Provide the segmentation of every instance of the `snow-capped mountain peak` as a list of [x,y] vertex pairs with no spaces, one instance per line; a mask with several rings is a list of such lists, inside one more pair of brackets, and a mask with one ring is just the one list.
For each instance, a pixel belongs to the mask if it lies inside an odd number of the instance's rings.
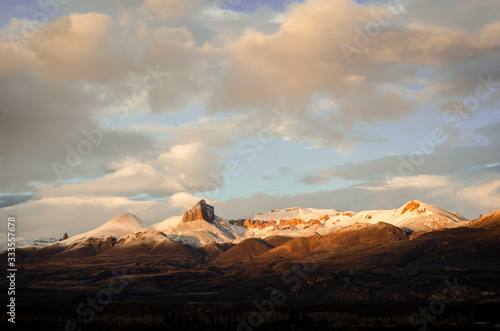
[[146,228],[142,223],[142,221],[134,215],[129,213],[124,213],[119,215],[97,228],[93,230],[80,234],[71,237],[61,242],[63,244],[68,244],[72,243],[77,240],[85,238],[99,238],[110,237],[119,238],[142,230]]
[[394,216],[389,220],[393,222],[387,222],[399,227],[406,228],[419,232],[445,228],[451,228],[465,225],[469,220],[456,213],[450,211],[418,200],[412,200],[395,211]]

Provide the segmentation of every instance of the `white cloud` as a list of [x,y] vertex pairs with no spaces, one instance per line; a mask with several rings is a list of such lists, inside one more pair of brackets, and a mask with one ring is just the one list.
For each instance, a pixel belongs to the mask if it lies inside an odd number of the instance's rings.
[[387,180],[386,187],[393,189],[412,187],[417,188],[421,188],[434,189],[441,188],[445,187],[452,190],[455,184],[450,178],[445,176],[431,175],[418,175],[420,176],[403,177],[399,177]]
[[[170,207],[176,208],[180,208],[180,210],[186,211],[190,209],[197,203],[202,199],[186,192],[180,192],[175,194],[170,198],[170,199],[168,203]],[[217,202],[214,200],[205,199],[207,203],[212,205]]]
[[470,185],[462,188],[457,192],[460,198],[467,202],[470,205],[474,205],[485,210],[484,213],[491,211],[496,210],[500,208],[500,179],[494,180],[484,183],[474,185]]
[[220,167],[217,163],[219,156],[216,152],[199,142],[172,146],[168,151],[159,155],[157,159],[140,159],[130,157],[110,164],[110,173],[98,178],[70,183],[50,184],[42,184],[35,186],[35,196],[42,197],[85,196],[100,195],[121,196],[126,197],[144,194],[157,197],[164,197],[184,190],[199,191],[212,181],[210,174],[220,172]]
[[202,14],[206,15],[215,21],[236,21],[241,19],[243,15],[240,13],[234,11],[222,9],[217,7],[209,7],[202,11]]

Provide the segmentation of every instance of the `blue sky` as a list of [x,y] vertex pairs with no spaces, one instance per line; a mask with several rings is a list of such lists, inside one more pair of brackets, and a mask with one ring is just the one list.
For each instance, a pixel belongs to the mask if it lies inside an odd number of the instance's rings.
[[336,0],[278,1],[203,1],[197,0],[171,1],[153,0],[135,1],[39,2],[26,0],[2,2],[0,14],[0,99],[3,103],[0,118],[0,139],[2,174],[0,178],[0,211],[26,219],[25,236],[59,236],[61,226],[73,233],[89,229],[123,212],[131,212],[151,223],[183,212],[203,196],[215,204],[218,214],[227,217],[247,217],[258,211],[295,206],[348,210],[396,208],[414,198],[464,214],[471,219],[500,207],[499,143],[500,47],[497,36],[500,31],[499,3],[492,1],[458,1],[402,0],[397,2]]

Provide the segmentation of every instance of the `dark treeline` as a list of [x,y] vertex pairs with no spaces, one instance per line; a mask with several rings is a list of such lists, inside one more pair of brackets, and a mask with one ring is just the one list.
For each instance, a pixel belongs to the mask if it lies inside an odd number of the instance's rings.
[[[236,330],[242,320],[248,323],[250,316],[257,316],[258,309],[251,303],[232,304],[228,303],[126,303],[110,303],[101,311],[96,313],[91,322],[87,322],[88,316],[79,316],[76,305],[19,305],[15,330],[65,330],[68,323],[72,323],[82,330]],[[361,330],[420,330],[422,323],[410,325],[410,316],[425,304],[414,304],[350,305],[288,305],[276,306],[268,317],[264,317],[263,322],[252,330]],[[435,320],[427,323],[427,330],[499,330],[500,316],[498,316],[499,304],[470,305],[466,304],[449,304],[441,315],[435,316]],[[240,330],[246,330],[243,326]]]

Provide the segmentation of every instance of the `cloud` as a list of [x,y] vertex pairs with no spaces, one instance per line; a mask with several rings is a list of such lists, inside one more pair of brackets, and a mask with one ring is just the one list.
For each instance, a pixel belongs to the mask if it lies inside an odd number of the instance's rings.
[[212,174],[217,174],[222,168],[217,163],[219,156],[215,151],[199,142],[172,146],[168,151],[162,153],[155,159],[129,157],[118,161],[112,162],[109,166],[109,174],[93,179],[71,183],[43,184],[34,187],[36,197],[90,196],[97,195],[128,197],[139,195],[146,195],[150,197],[165,197],[184,190],[193,191],[204,191],[208,184],[214,181]]
[[[362,180],[404,177],[409,175],[438,174],[450,174],[461,171],[470,170],[477,171],[477,168],[493,162],[498,159],[494,153],[499,153],[498,148],[490,146],[470,146],[466,147],[451,148],[441,147],[433,154],[425,154],[417,148],[415,149],[416,153],[411,155],[390,156],[367,161],[363,161],[355,163],[349,163],[326,169],[319,170],[316,174],[332,178],[338,178],[350,180]],[[464,159],[463,155],[469,155]]]
[[[197,203],[202,199],[186,192],[180,192],[173,195],[172,196],[169,201],[168,205],[172,207],[179,208],[182,212],[189,210]],[[205,199],[208,204],[213,204],[217,202],[214,200]]]
[[112,33],[110,29],[112,21],[110,16],[93,12],[82,14],[76,13],[68,16],[59,18],[45,25],[36,26],[37,22],[13,19],[5,34],[1,40],[0,51],[4,60],[0,67],[0,71],[23,70],[30,69],[51,77],[70,80],[79,79],[84,79],[92,81],[99,81],[108,80],[112,77],[121,76],[128,68],[133,66],[131,58],[114,46]]
[[212,149],[199,142],[185,144],[173,146],[168,152],[162,154],[158,159],[161,163],[175,170],[178,174],[178,180],[186,187],[192,189],[205,187],[206,184],[211,181],[210,173],[215,173],[221,170],[222,166],[216,164],[220,156]]
[[445,0],[437,2],[432,0],[421,0],[417,1],[405,1],[406,11],[416,20],[424,24],[448,27],[462,29],[470,31],[474,31],[481,28],[491,22],[499,19],[497,14],[500,9],[500,4],[494,0],[482,0],[479,2],[472,2],[465,0]]
[[432,189],[445,188],[449,190],[453,190],[456,185],[450,178],[450,176],[428,175],[418,175],[416,176],[398,177],[394,178],[390,178],[386,180],[386,187],[389,187],[390,189],[405,188]]
[[28,201],[34,197],[30,194],[18,194],[14,195],[1,195],[0,198],[0,208],[8,207],[11,206],[15,205]]
[[331,178],[338,178],[355,181],[381,180],[420,175],[450,175],[455,174],[463,176],[467,173],[478,173],[489,171],[486,165],[496,163],[500,154],[499,144],[500,140],[500,122],[476,130],[475,134],[484,138],[488,143],[481,145],[474,144],[469,146],[454,146],[447,143],[439,144],[429,138],[416,140],[413,152],[408,155],[390,156],[378,158],[372,160],[353,163],[347,163],[329,168],[318,170],[315,175]]
[[313,175],[309,175],[304,177],[300,180],[302,184],[309,185],[319,185],[328,183],[331,180],[327,177],[317,176]]
[[[216,91],[212,107],[213,111],[237,111],[250,108],[259,110],[258,115],[264,123],[269,120],[268,109],[286,107],[293,110],[297,117],[290,124],[284,135],[290,140],[305,141],[314,141],[316,145],[342,148],[349,144],[349,140],[356,141],[347,130],[356,121],[372,122],[379,120],[391,120],[402,117],[414,111],[413,103],[397,92],[380,90],[380,82],[371,78],[384,69],[379,64],[368,66],[371,61],[366,64],[349,66],[339,48],[341,40],[353,38],[346,29],[364,20],[373,19],[367,9],[347,1],[310,1],[305,4],[297,6],[289,12],[279,31],[271,35],[249,28],[240,39],[234,42],[230,48],[233,58],[232,66],[222,85]],[[315,119],[306,112],[312,96],[319,92],[328,93],[340,110],[331,113],[323,112],[326,119]],[[359,75],[364,69],[371,76]]]
[[44,79],[28,73],[12,73],[0,75],[0,98],[2,102],[2,111],[0,123],[0,148],[2,152],[0,163],[3,170],[0,176],[3,192],[26,191],[31,182],[48,182],[57,181],[58,177],[52,165],[56,162],[65,165],[70,150],[78,150],[78,145],[83,141],[90,141],[83,131],[88,133],[99,131],[101,135],[100,144],[91,144],[91,153],[82,158],[81,163],[64,174],[64,179],[81,176],[94,176],[106,171],[106,163],[126,155],[135,156],[155,149],[153,141],[146,135],[130,132],[126,132],[116,129],[106,133],[100,132],[100,122],[95,117],[95,108],[100,104],[99,100],[92,92],[84,93],[81,83],[70,84],[56,80]]
[[476,185],[472,185],[463,188],[459,191],[457,193],[462,200],[468,202],[468,205],[473,205],[477,208],[483,208],[484,211],[483,214],[500,208],[500,181],[497,176],[499,175],[497,173],[485,182]]
[[[344,151],[360,141],[350,130],[357,123],[378,123],[403,119],[416,111],[417,102],[427,101],[435,96],[429,93],[443,81],[453,83],[458,76],[465,75],[463,63],[470,62],[470,69],[479,61],[500,53],[500,44],[494,36],[499,24],[492,23],[472,32],[435,25],[404,22],[404,17],[411,16],[411,12],[395,14],[382,7],[365,7],[346,0],[333,1],[321,0],[311,0],[290,10],[279,30],[268,35],[254,28],[248,28],[240,38],[231,44],[232,66],[216,90],[211,107],[212,112],[242,112],[254,108],[263,124],[269,120],[269,109],[287,107],[296,113],[296,119],[289,124],[284,136],[293,141],[313,141],[317,146],[334,147]],[[335,105],[330,111],[324,110],[320,121],[307,111],[316,93],[328,94]],[[435,79],[426,82],[422,91],[418,93],[410,89],[402,90],[401,85],[417,82],[421,67],[435,68]],[[378,24],[378,35],[365,39],[366,46],[355,46],[358,39],[355,28],[364,29],[369,24]],[[348,43],[359,50],[351,55],[352,60],[349,64],[341,48],[342,43]],[[457,87],[473,93],[475,86],[464,88],[461,79],[456,79]],[[381,17],[387,19],[387,24],[378,23]],[[421,99],[427,93],[428,98]]]
[[140,86],[145,73],[151,72],[150,67],[155,73],[152,77],[159,82],[154,88],[147,91],[147,108],[156,113],[179,111],[191,104],[202,103],[212,94],[214,83],[218,78],[224,58],[219,50],[212,48],[207,42],[200,46],[195,41],[191,30],[185,24],[177,27],[163,26],[151,26],[145,40],[140,43],[139,51],[141,55],[140,59],[143,66],[142,73],[137,73]]
[[[108,108],[118,99],[135,109],[145,106],[156,112],[182,109],[188,104],[201,101],[200,97],[211,92],[210,86],[217,68],[218,59],[212,56],[210,47],[200,48],[195,46],[191,32],[185,25],[171,27],[154,24],[150,26],[141,20],[131,22],[130,11],[123,9],[117,23],[108,15],[92,12],[83,14],[77,13],[57,18],[45,25],[35,28],[32,35],[23,34],[24,27],[34,25],[38,22],[13,19],[0,38],[0,54],[4,60],[0,65],[0,73],[26,71],[37,72],[43,77],[73,82],[77,82],[83,80],[101,89],[101,98]],[[147,75],[153,76],[146,84],[144,82]],[[138,33],[130,33],[131,27],[135,27]],[[12,36],[17,36],[18,42],[12,42]],[[153,86],[144,91],[145,86]]]
[[[151,151],[157,157],[157,143],[148,132],[138,132],[116,125],[151,104],[152,111],[161,111],[165,109],[182,109],[186,104],[197,101],[190,96],[204,94],[207,81],[199,78],[204,75],[206,64],[203,59],[203,52],[194,47],[189,30],[184,25],[177,28],[162,27],[154,30],[154,37],[147,43],[138,43],[138,48],[142,54],[139,58],[123,50],[120,41],[114,38],[119,30],[110,28],[113,23],[110,16],[91,12],[56,18],[38,29],[33,37],[24,39],[17,53],[11,46],[8,34],[16,29],[16,21],[11,22],[0,39],[0,52],[5,60],[0,63],[0,98],[2,102],[2,111],[0,125],[0,146],[5,157],[0,161],[5,172],[0,177],[3,192],[26,191],[41,182],[49,187],[62,178],[67,179],[83,177],[87,181],[92,178],[109,178],[116,169],[110,164],[126,157],[149,160]],[[102,117],[110,117],[115,128],[112,132],[100,133],[102,142],[91,144],[91,152],[83,157],[79,165],[54,171],[54,162],[66,168],[69,159],[82,143],[89,145],[88,133],[99,131]],[[141,88],[146,76],[157,82],[156,87],[137,98],[137,89]],[[172,183],[165,186],[169,192],[184,185]],[[213,134],[205,140],[212,140],[221,135]],[[181,145],[184,138],[176,137]],[[89,184],[82,185],[90,192]],[[218,169],[208,165],[208,170]],[[122,115],[120,119],[116,119],[117,113]],[[124,38],[133,43],[129,37]]]
[[141,8],[142,13],[152,18],[153,17],[165,20],[168,19],[176,19],[181,18],[187,14],[194,8],[201,3],[201,0],[145,0]]

